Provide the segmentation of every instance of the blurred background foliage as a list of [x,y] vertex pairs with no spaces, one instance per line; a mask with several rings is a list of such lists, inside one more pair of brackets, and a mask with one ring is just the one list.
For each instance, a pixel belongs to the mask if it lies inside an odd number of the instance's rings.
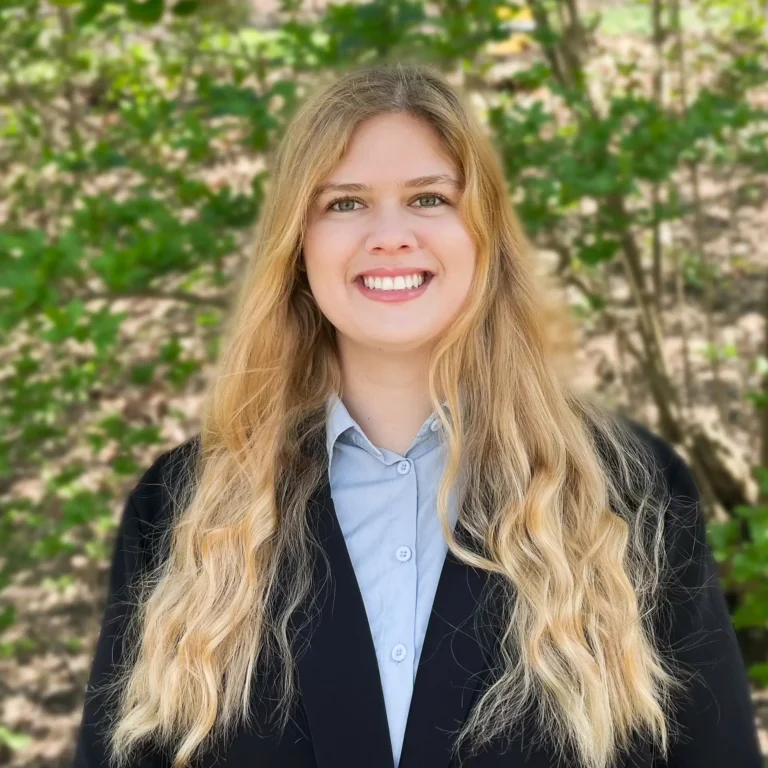
[[466,88],[504,163],[510,193],[534,247],[580,320],[585,385],[599,392],[607,405],[644,422],[672,443],[689,462],[701,490],[708,530],[763,720],[762,694],[768,685],[768,211],[768,7],[763,0],[532,1],[524,5],[486,0],[388,1],[324,4],[186,0],[1,0],[0,5],[0,678],[0,759],[19,765],[67,762],[101,614],[114,529],[125,494],[154,456],[196,432],[201,391],[214,362],[231,292],[246,260],[269,179],[265,163],[298,102],[317,84],[317,76],[372,61],[429,61]]

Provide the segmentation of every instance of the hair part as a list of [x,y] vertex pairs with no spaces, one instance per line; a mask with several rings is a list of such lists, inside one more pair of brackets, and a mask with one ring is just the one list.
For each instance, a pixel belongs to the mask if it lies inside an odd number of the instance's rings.
[[[302,259],[302,238],[314,192],[341,159],[356,127],[367,118],[398,112],[415,115],[432,126],[465,185],[459,211],[478,249],[476,269],[465,306],[434,349],[429,364],[429,394],[438,415],[447,399],[450,418],[441,415],[449,453],[438,493],[438,512],[449,548],[463,563],[490,572],[499,623],[498,665],[456,738],[455,755],[463,744],[476,749],[504,735],[518,719],[532,715],[559,750],[571,749],[586,768],[605,768],[639,731],[656,740],[665,755],[674,726],[666,715],[671,693],[681,687],[654,638],[653,619],[664,562],[662,527],[667,499],[648,450],[626,425],[586,397],[571,390],[556,369],[554,319],[566,316],[552,309],[509,199],[499,158],[462,94],[429,65],[389,64],[352,70],[312,96],[297,112],[277,152],[252,257],[226,337],[227,345],[207,397],[198,453],[169,489],[175,496],[173,523],[167,534],[168,556],[141,577],[128,648],[135,648],[111,686],[119,707],[109,736],[110,762],[121,768],[142,741],[151,738],[172,751],[174,768],[180,768],[251,717],[252,698],[260,665],[279,666],[278,727],[285,727],[298,695],[291,645],[292,616],[314,593],[308,501],[325,476],[327,458],[307,450],[325,431],[325,405],[330,394],[342,392],[334,330],[312,297]],[[465,490],[459,518],[470,539],[460,543],[451,528],[447,510],[450,491],[462,476]]]

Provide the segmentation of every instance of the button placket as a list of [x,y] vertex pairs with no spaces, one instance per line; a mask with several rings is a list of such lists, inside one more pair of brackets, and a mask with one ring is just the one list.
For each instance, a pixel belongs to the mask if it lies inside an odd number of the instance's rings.
[[[395,552],[395,556],[399,562],[404,563],[408,562],[412,556],[412,548],[406,545],[400,545]],[[402,475],[408,474],[411,470],[412,461],[404,459],[397,464],[398,472]],[[413,496],[416,497],[415,491]]]
[[[417,526],[418,500],[417,495],[417,479],[412,460],[403,458],[394,465],[398,475],[398,496],[401,503],[397,505],[398,513],[393,517],[391,540],[395,546],[388,551],[392,570],[388,585],[387,605],[391,607],[391,619],[388,623],[383,651],[389,655],[385,667],[390,668],[393,679],[400,679],[401,674],[407,674],[411,682],[414,647],[417,593],[416,566],[414,549]],[[389,674],[385,672],[385,679],[389,679]]]

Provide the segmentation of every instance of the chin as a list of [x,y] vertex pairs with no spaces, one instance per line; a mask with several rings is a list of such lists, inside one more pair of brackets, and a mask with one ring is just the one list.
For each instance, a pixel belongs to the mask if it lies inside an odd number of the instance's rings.
[[378,335],[361,339],[361,343],[367,346],[373,347],[382,351],[400,352],[417,350],[430,344],[432,339],[421,336],[415,337],[411,335],[407,336],[399,336],[395,335],[385,336]]

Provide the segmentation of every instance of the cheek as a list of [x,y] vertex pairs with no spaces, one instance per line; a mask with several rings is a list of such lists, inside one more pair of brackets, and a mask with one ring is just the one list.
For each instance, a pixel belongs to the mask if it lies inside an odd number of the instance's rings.
[[474,242],[469,233],[460,222],[456,222],[454,226],[443,228],[433,239],[430,247],[439,257],[447,274],[457,285],[466,283],[465,290],[469,285],[474,273],[476,257],[476,248]]
[[345,270],[345,247],[343,241],[318,228],[314,231],[307,233],[304,243],[304,257],[309,280],[313,291],[325,293],[341,281],[342,287]]
[[331,235],[327,230],[318,229],[304,236],[304,256],[310,290],[322,315],[336,328],[347,328],[351,321],[347,281],[351,254],[355,253],[344,241],[344,236]]

